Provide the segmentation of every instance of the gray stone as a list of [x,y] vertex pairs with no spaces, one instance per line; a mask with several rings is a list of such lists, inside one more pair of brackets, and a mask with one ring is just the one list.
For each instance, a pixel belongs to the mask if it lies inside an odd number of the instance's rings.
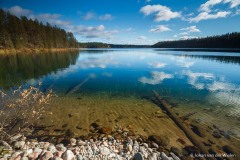
[[137,153],[133,156],[133,160],[144,160],[143,155],[142,154],[138,152],[139,153]]

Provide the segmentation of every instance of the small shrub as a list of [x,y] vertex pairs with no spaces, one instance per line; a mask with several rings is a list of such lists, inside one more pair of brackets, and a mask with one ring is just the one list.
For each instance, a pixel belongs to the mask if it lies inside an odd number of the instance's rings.
[[[44,114],[45,110],[46,107],[50,100],[54,95],[52,91],[51,90],[47,93],[46,94],[40,91],[39,87],[35,87],[31,86],[30,87],[26,89],[21,87],[15,90],[6,92],[0,90],[0,118],[1,116],[0,125],[0,132],[8,133],[10,132],[12,128],[16,127],[20,130],[21,128],[28,127],[35,124],[38,119]],[[41,86],[41,83],[39,83],[39,86]]]

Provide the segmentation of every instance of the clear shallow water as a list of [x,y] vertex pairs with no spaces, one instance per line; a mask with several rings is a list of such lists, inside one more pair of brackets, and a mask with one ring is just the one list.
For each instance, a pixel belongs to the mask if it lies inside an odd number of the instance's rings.
[[235,129],[235,132],[240,133],[239,129],[240,127],[239,121],[240,113],[240,53],[214,52],[208,52],[194,51],[190,52],[184,51],[173,51],[154,49],[96,49],[92,50],[84,50],[68,53],[54,53],[31,55],[32,54],[0,56],[0,75],[1,79],[0,83],[3,88],[8,89],[18,84],[29,85],[36,85],[40,80],[43,84],[43,90],[53,89],[59,95],[66,96],[99,94],[101,96],[102,93],[121,97],[122,96],[137,98],[152,96],[152,91],[157,90],[159,94],[177,105],[177,111],[185,113],[193,111],[199,112],[198,117],[202,121],[208,123],[214,123],[213,121],[219,120],[218,123],[228,129]]

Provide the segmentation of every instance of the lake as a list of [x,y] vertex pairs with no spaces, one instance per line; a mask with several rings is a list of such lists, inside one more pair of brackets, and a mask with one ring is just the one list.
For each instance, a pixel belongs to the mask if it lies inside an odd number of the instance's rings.
[[[0,55],[0,82],[1,88],[8,90],[19,85],[26,86],[37,85],[40,80],[42,83],[41,90],[46,91],[52,89],[58,96],[59,99],[54,103],[63,103],[67,105],[64,111],[71,110],[70,106],[77,107],[78,104],[77,99],[82,98],[84,102],[80,105],[87,105],[87,103],[93,103],[87,98],[91,97],[99,100],[95,105],[103,105],[109,110],[114,110],[115,102],[122,100],[120,105],[135,103],[141,103],[143,99],[148,101],[153,95],[153,90],[157,91],[161,97],[165,98],[174,108],[175,112],[180,115],[184,115],[193,112],[197,112],[191,118],[205,126],[217,126],[222,129],[229,132],[236,139],[240,140],[240,57],[240,53],[222,52],[210,51],[212,52],[197,50],[185,51],[154,49],[85,49],[87,50],[74,51],[67,53],[20,54],[4,55]],[[75,101],[66,100],[71,98],[77,100]],[[134,113],[134,106],[130,109]],[[67,102],[61,102],[64,98]],[[149,104],[145,100],[143,103]],[[104,107],[100,109],[104,110]],[[104,102],[99,101],[104,100]]]

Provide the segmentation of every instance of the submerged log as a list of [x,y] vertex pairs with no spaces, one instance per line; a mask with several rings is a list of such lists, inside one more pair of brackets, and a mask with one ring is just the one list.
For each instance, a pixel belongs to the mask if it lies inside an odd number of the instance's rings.
[[80,89],[80,87],[86,83],[89,79],[97,77],[93,74],[90,74],[88,77],[78,84],[74,86],[67,90],[68,91],[64,94],[67,96],[74,93],[75,92]]
[[194,132],[184,124],[182,122],[178,116],[177,117],[176,113],[171,110],[171,106],[163,99],[160,97],[156,91],[153,91],[154,94],[157,99],[160,103],[164,110],[166,110],[172,119],[180,128],[186,135],[193,144],[200,149],[200,151],[204,154],[209,154],[208,150],[204,145],[202,141],[196,136]]

